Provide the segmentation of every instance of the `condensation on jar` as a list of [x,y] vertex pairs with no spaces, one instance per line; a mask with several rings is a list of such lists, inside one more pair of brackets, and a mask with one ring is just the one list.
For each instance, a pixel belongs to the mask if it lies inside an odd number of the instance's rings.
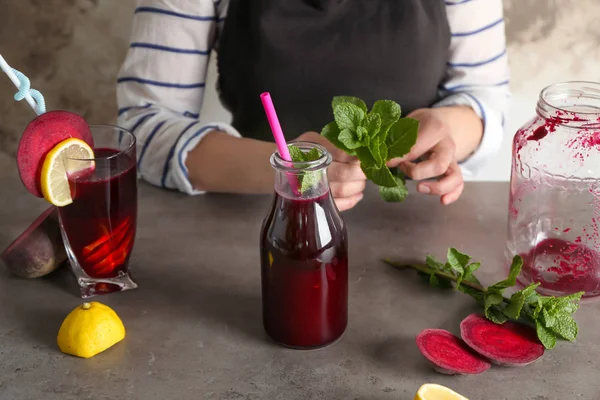
[[600,83],[584,82],[566,82],[552,85],[542,90],[536,108],[536,116],[519,129],[514,137],[513,144],[508,223],[508,235],[505,254],[507,264],[516,255],[522,256],[524,263],[519,282],[525,285],[535,282],[539,282],[538,292],[549,295],[562,295],[583,291],[587,297],[600,295]]

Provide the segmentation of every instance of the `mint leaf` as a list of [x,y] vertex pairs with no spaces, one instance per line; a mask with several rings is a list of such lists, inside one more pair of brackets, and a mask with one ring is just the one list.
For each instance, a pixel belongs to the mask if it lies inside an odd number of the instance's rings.
[[432,256],[428,255],[426,258],[426,263],[430,268],[438,270],[443,270],[444,268],[444,264],[438,261]]
[[475,277],[474,272],[480,268],[481,264],[479,262],[475,262],[470,264],[465,267],[465,271],[461,282],[464,281],[480,285],[480,284],[479,280]]
[[352,150],[360,148],[362,146],[360,142],[354,136],[351,130],[349,129],[343,129],[338,137],[339,141],[347,148]]
[[400,178],[394,176],[395,181],[396,179],[397,186],[391,187],[379,186],[379,192],[381,197],[387,202],[401,202],[405,199],[408,194],[408,192],[404,184]]
[[362,127],[364,126],[359,126],[356,131],[358,141],[362,144],[367,146],[370,141],[369,133],[367,129],[368,128]]
[[389,159],[402,157],[409,153],[411,149],[417,141],[417,136],[419,124],[417,120],[410,118],[402,118],[392,125],[389,132],[387,140],[389,151]]
[[[321,157],[321,153],[317,148],[313,148],[306,153],[296,146],[291,144],[288,147],[292,161],[298,163],[305,163],[316,160]],[[298,182],[300,186],[300,192],[304,193],[319,183],[322,172],[320,171],[308,171],[304,172],[300,172],[297,176]]]
[[305,193],[316,185],[317,185],[320,179],[319,175],[320,173],[316,171],[310,171],[312,172],[307,172],[303,174],[303,175],[299,177],[300,183],[301,188],[300,189],[301,193]]
[[306,153],[304,153],[305,160],[308,161],[314,161],[320,158],[322,156],[321,155],[320,151],[316,148],[313,148]]
[[377,167],[377,163],[373,157],[370,151],[367,147],[363,147],[356,149],[356,155],[359,160],[361,164],[361,168],[365,171],[365,169],[376,167]]
[[556,337],[553,332],[542,325],[540,321],[536,321],[536,332],[538,337],[546,349],[551,349],[555,347],[556,343]]
[[452,288],[452,286],[451,282],[446,279],[441,278],[435,275],[437,274],[434,273],[429,275],[429,285],[433,287],[441,288],[446,289]]
[[[404,147],[413,147],[409,140],[417,134],[413,130],[416,121],[411,119],[394,130],[394,141],[386,141],[390,127],[400,120],[401,109],[398,104],[390,100],[380,100],[375,102],[369,113],[364,101],[356,97],[350,96],[335,96],[332,101],[334,120],[322,129],[321,135],[325,137],[335,146],[351,156],[356,156],[360,162],[361,167],[369,179],[380,187],[380,195],[384,200],[397,202],[403,200],[408,194],[403,176],[395,174],[387,168],[386,162],[392,158]],[[389,148],[390,144],[395,146],[393,150]]]
[[334,107],[334,117],[338,127],[342,132],[346,129],[354,132],[361,123],[365,117],[365,113],[362,109],[355,105],[351,103],[340,103]]
[[301,149],[293,145],[288,145],[288,148],[292,161],[297,163],[299,162],[303,162],[307,161],[305,154]]
[[363,122],[363,126],[367,129],[370,140],[377,138],[381,128],[382,122],[381,118],[379,114],[368,114]]
[[463,285],[459,286],[456,287],[459,291],[472,297],[479,305],[484,306],[484,295],[482,291]]
[[543,309],[542,312],[542,319],[544,323],[544,327],[551,328],[557,323],[556,316],[550,313],[549,313],[547,309]]
[[327,139],[336,147],[350,155],[354,155],[354,152],[346,147],[338,138],[340,134],[340,130],[337,125],[338,124],[334,121],[325,126],[321,131],[321,135]]
[[379,144],[377,139],[372,139],[369,147],[368,148],[372,156],[375,161],[377,167],[381,167],[385,164],[385,160],[381,156]]
[[504,299],[502,293],[495,291],[489,291],[489,288],[488,291],[484,296],[484,311],[487,318],[492,319],[488,316],[495,312],[491,309],[495,306],[503,303]]
[[551,330],[566,340],[571,341],[575,340],[577,336],[578,332],[578,327],[576,322],[571,315],[561,314],[555,317],[555,322],[554,326],[547,328],[551,328]]
[[462,276],[465,272],[465,268],[471,259],[469,256],[460,252],[454,248],[449,248],[447,255],[447,262],[453,271],[457,274]]
[[397,186],[396,177],[393,176],[388,167],[384,166],[380,168],[376,167],[369,168],[362,165],[360,165],[367,178],[374,182],[376,184],[380,186],[389,187],[393,187]]
[[517,320],[520,318],[522,310],[525,304],[527,299],[530,298],[531,294],[535,293],[535,289],[540,285],[536,283],[533,283],[523,289],[512,294],[509,304],[505,307],[504,312],[508,317]]
[[585,292],[578,292],[569,295],[554,299],[553,308],[557,309],[560,312],[566,313],[570,314],[575,312],[579,307],[579,301],[584,293]]
[[382,164],[386,164],[385,163],[388,159],[388,148],[386,143],[385,142],[381,142],[380,144],[379,142],[379,151],[380,157],[382,161]]
[[434,287],[439,287],[439,280],[435,274],[431,274],[429,277],[429,284]]
[[349,103],[353,104],[361,109],[362,109],[365,114],[367,113],[367,107],[364,101],[356,97],[348,96],[335,96],[332,101],[332,109],[335,110],[335,107],[343,103]]
[[401,109],[399,105],[395,102],[390,100],[377,100],[374,104],[371,110],[371,114],[378,114],[381,119],[381,128],[378,134],[380,140],[385,141],[387,137],[390,128],[400,117],[401,113]]
[[518,256],[513,257],[513,258],[508,277],[504,280],[497,283],[493,285],[488,289],[493,290],[498,290],[503,289],[514,286],[516,283],[516,279],[520,272],[522,268],[523,262],[522,258]]
[[542,312],[544,304],[546,299],[542,297],[538,297],[535,303],[530,305],[534,306],[534,309],[532,313],[532,318],[536,319],[540,318],[540,313]]
[[497,324],[502,324],[508,320],[508,317],[504,314],[500,308],[496,307],[493,307],[487,310],[485,314],[488,319],[493,322]]

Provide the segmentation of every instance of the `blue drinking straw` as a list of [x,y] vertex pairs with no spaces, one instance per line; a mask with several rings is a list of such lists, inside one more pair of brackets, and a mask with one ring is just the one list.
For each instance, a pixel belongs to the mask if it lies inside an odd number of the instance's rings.
[[17,70],[10,67],[0,53],[0,69],[6,73],[18,90],[18,91],[14,96],[14,100],[19,101],[25,99],[37,115],[40,115],[46,112],[46,107],[43,95],[37,90],[31,89],[30,80],[24,74]]

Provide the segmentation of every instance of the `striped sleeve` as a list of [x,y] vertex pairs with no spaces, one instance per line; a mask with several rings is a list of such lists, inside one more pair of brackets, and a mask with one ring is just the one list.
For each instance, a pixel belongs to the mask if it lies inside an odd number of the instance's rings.
[[507,56],[502,0],[445,0],[447,14],[451,32],[450,56],[447,65],[447,74],[440,87],[439,93],[440,99],[434,106],[465,105],[472,107],[482,120],[484,125],[483,137],[479,147],[468,159],[460,164],[465,176],[473,176],[481,169],[493,154],[498,151],[502,143],[504,131],[504,120],[510,98],[508,61]]
[[120,70],[117,81],[118,123],[137,137],[137,163],[139,176],[151,184],[192,194],[203,193],[194,189],[189,180],[185,162],[188,152],[196,146],[205,134],[213,130],[220,130],[235,136],[240,135],[232,126],[222,123],[200,124],[199,114],[202,107],[209,57],[216,41],[219,25],[225,17],[228,2],[224,0],[140,0],[134,12],[130,46]]

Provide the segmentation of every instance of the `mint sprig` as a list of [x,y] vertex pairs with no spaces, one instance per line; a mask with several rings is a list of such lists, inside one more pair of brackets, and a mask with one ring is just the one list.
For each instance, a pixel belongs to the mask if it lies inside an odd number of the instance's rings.
[[[319,159],[322,155],[320,151],[316,148],[313,148],[307,152],[302,151],[299,147],[289,144],[288,148],[291,158],[294,163],[307,163]],[[297,176],[300,188],[302,195],[319,183],[320,179],[319,171],[306,171],[298,174]]]
[[334,120],[323,128],[321,134],[329,140],[332,144],[346,153],[359,159],[361,167],[367,178],[379,186],[380,195],[385,200],[391,202],[402,202],[408,194],[402,174],[398,170],[392,171],[386,165],[386,161],[406,155],[416,142],[419,123],[413,118],[401,118],[401,107],[392,100],[379,100],[375,102],[369,112],[364,101],[358,98],[349,96],[338,96],[333,98],[332,105]]
[[579,301],[584,293],[580,292],[560,297],[544,296],[535,292],[540,283],[533,283],[521,290],[515,292],[509,297],[504,295],[505,289],[515,286],[517,277],[521,271],[524,262],[520,256],[514,256],[507,279],[485,288],[473,274],[481,265],[477,262],[471,262],[471,257],[462,253],[454,248],[450,248],[447,253],[447,261],[443,263],[428,255],[425,265],[406,265],[388,260],[383,260],[387,264],[397,268],[411,268],[416,270],[427,278],[432,286],[446,288],[454,287],[458,290],[473,297],[484,309],[485,317],[498,325],[510,320],[521,321],[534,325],[539,339],[546,349],[551,349],[555,346],[558,339],[572,341],[576,339],[578,332],[578,326],[572,315],[579,307]]

